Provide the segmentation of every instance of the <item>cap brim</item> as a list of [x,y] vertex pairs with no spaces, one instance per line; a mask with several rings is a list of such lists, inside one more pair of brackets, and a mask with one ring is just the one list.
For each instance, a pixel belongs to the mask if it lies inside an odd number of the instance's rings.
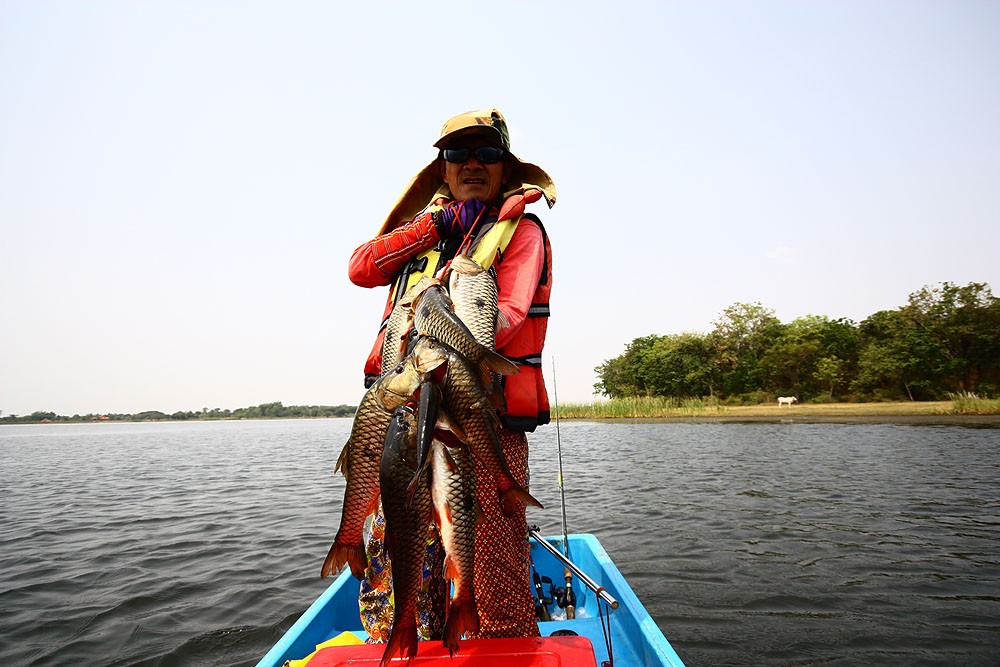
[[498,146],[506,149],[506,145],[503,139],[502,133],[494,127],[486,125],[478,125],[480,126],[465,127],[451,132],[438,139],[433,145],[436,148],[444,148],[451,141],[460,137],[472,135],[480,135],[492,141],[496,141]]

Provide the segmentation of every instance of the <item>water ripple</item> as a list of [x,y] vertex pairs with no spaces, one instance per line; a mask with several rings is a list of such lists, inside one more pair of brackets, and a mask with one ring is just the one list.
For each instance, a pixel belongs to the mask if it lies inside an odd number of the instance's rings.
[[[808,424],[625,424],[566,422],[561,425],[569,530],[596,533],[681,656],[690,664],[1000,664],[1000,456],[1000,430],[951,426]],[[336,529],[344,484],[332,467],[350,428],[349,419],[261,422],[61,425],[0,428],[4,465],[0,471],[0,665],[252,665],[325,587],[317,572]],[[561,532],[555,432],[550,426],[531,436],[531,492],[549,508],[528,514],[547,533]]]

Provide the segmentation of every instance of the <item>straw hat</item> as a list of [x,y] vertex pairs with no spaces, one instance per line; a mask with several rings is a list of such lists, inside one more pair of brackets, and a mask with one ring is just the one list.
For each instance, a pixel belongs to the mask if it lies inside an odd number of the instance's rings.
[[[542,192],[550,209],[556,202],[556,188],[550,176],[538,166],[521,160],[511,153],[509,134],[505,120],[499,110],[495,109],[471,111],[453,117],[446,121],[434,146],[440,149],[457,137],[472,134],[481,134],[496,142],[505,149],[512,164],[511,175],[504,185],[503,196],[505,198],[532,188]],[[411,180],[379,230],[378,235],[383,234],[412,219],[439,197],[451,198],[451,192],[441,175],[438,159],[436,157]]]

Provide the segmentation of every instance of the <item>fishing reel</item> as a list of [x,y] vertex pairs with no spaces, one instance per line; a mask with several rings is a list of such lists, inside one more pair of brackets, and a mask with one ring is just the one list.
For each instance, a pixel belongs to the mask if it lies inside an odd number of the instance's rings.
[[551,596],[552,580],[548,577],[540,577],[537,572],[533,570],[533,582],[537,598],[535,608],[536,619],[540,621],[548,621],[552,620],[548,608],[553,602],[553,597],[545,597],[544,593],[543,584],[548,584],[550,588],[550,594]]
[[573,607],[577,606],[576,595],[572,588],[558,587],[550,583],[549,594],[560,608]]

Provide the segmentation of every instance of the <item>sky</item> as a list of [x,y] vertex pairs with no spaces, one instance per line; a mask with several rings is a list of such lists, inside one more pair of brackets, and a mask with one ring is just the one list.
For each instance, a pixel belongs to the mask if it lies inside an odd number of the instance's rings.
[[409,179],[436,155],[432,146],[445,119],[466,110],[498,107],[508,120],[514,154],[543,167],[558,184],[558,201],[553,210],[534,204],[552,239],[554,279],[544,370],[561,403],[591,401],[596,367],[642,335],[709,331],[725,307],[759,301],[785,323],[810,314],[860,321],[876,311],[897,308],[925,284],[985,282],[1000,291],[1000,2],[939,1],[378,3],[189,0],[170,2],[0,0],[0,412],[5,415],[47,410],[61,414],[228,409],[275,401],[308,405],[357,404],[363,394],[362,367],[380,322],[386,291],[357,288],[346,279],[351,251],[371,238]]

